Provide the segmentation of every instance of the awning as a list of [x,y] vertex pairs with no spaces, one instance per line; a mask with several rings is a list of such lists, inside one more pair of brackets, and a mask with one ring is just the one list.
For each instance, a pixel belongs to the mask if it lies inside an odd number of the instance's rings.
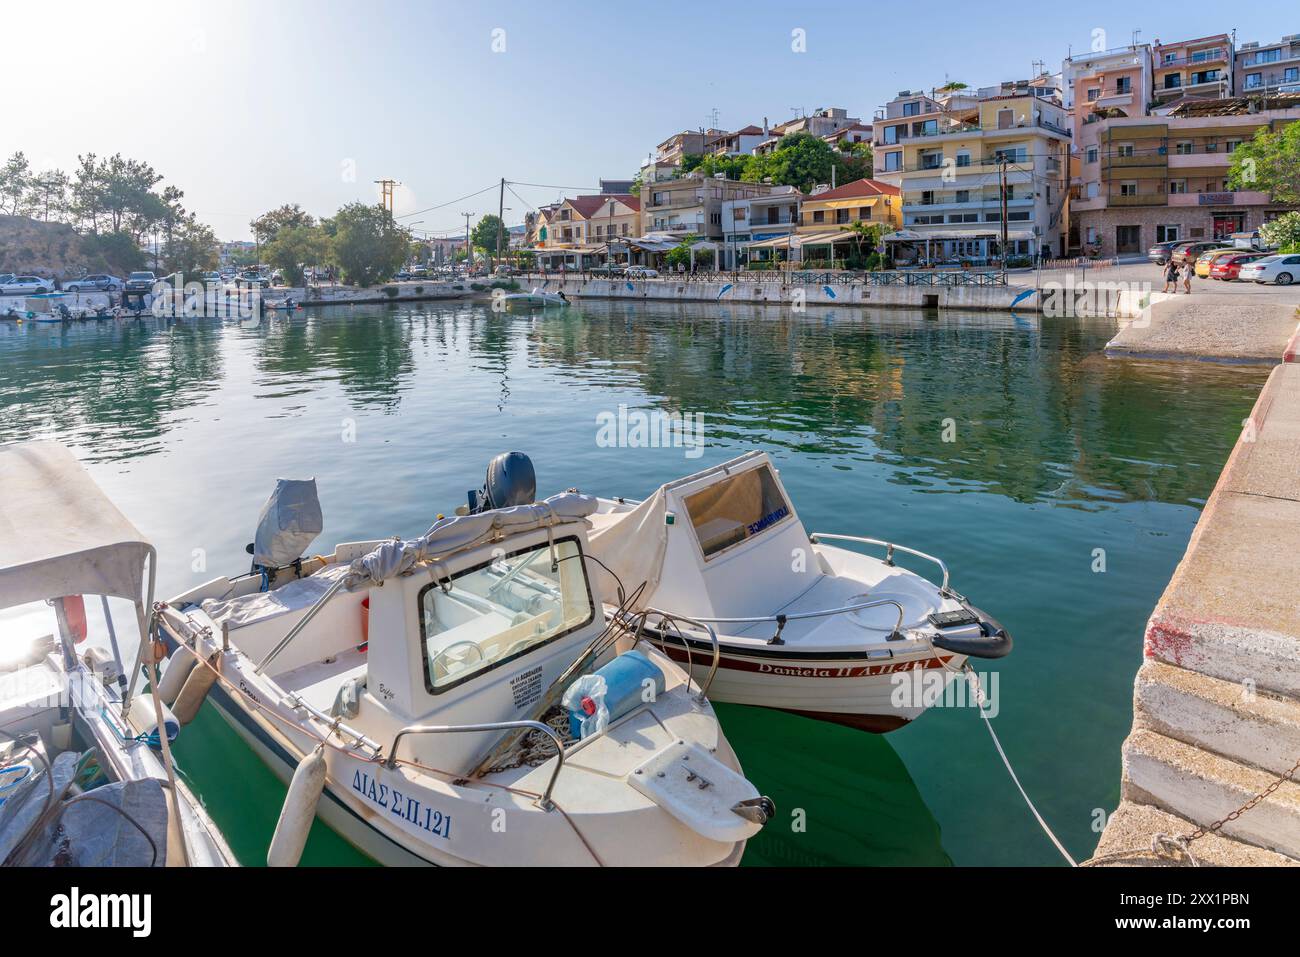
[[681,240],[668,239],[649,236],[630,238],[623,241],[629,245],[650,252],[666,252],[680,245]]
[[126,598],[140,604],[153,597],[144,595],[145,562],[154,562],[154,548],[97,486],[68,449],[57,442],[41,441],[0,447],[0,592],[0,609],[51,598],[86,594]]
[[771,248],[773,249],[780,248],[782,249],[789,248],[793,235],[785,235],[763,240],[751,242],[747,244],[746,248],[750,250]]
[[794,248],[821,245],[832,244],[836,242],[855,242],[857,238],[853,233],[847,230],[838,230],[806,234],[796,234],[794,238]]
[[[922,232],[906,231],[901,230],[883,237],[884,242],[897,242],[902,241],[923,243],[928,240],[964,240],[985,239],[1000,240],[1001,236],[1000,224],[996,223],[972,224],[965,228],[954,226],[943,229]],[[1031,228],[1007,228],[1007,240],[1033,240],[1035,236]]]

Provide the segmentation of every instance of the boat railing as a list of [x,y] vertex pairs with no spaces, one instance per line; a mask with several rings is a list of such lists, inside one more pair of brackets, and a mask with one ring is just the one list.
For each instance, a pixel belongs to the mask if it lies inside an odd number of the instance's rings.
[[557,762],[544,791],[535,804],[543,810],[549,811],[554,807],[551,797],[556,780],[564,764],[564,746],[559,734],[546,723],[529,720],[495,722],[460,725],[412,725],[401,728],[395,735],[384,766],[390,769],[396,768],[398,744],[404,736],[422,734],[462,733],[520,730],[533,730],[542,732],[551,738],[556,747]]
[[[721,649],[716,631],[709,623],[711,619],[702,619],[669,612],[654,608],[645,608],[627,616],[627,622],[637,620],[636,637],[640,639],[642,630],[651,616],[659,616],[659,628],[662,632],[665,623],[675,623],[679,622],[695,626],[707,632],[713,651],[713,656],[708,676],[701,686],[696,699],[702,704],[707,698],[707,693],[720,665]],[[688,682],[690,678],[688,669]]]
[[833,540],[848,541],[880,546],[886,549],[885,565],[893,567],[895,563],[893,557],[895,551],[900,551],[924,559],[937,565],[943,574],[939,592],[945,597],[952,597],[949,569],[941,559],[918,550],[879,539],[857,536],[816,532],[810,535],[810,539],[814,544],[824,540]]
[[[891,605],[897,609],[898,615],[895,625],[888,640],[900,640],[903,636],[904,609],[902,604],[894,599],[879,599],[826,609],[786,614],[781,613],[770,615],[735,617],[702,617],[697,621],[718,624],[750,624],[768,622],[777,624],[777,631],[768,644],[783,644],[781,633],[788,622],[850,613],[870,608]],[[690,620],[680,616],[673,616],[685,621]]]

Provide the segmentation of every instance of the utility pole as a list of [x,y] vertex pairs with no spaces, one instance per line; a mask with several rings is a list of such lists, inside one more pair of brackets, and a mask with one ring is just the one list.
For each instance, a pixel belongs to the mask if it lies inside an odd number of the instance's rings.
[[376,184],[381,185],[381,206],[386,209],[391,219],[393,213],[393,207],[394,187],[401,184],[393,179],[382,179],[374,181]]
[[503,176],[500,181],[498,224],[498,231],[496,247],[496,266],[500,266],[501,262],[503,241],[505,231],[503,215],[504,215],[504,196],[505,180]]
[[1005,156],[999,156],[1000,197],[1001,255],[1003,273],[1007,268],[1007,251],[1008,233],[1007,218],[1008,212],[1006,178],[1006,161]]
[[472,249],[470,239],[470,225],[471,213],[461,213],[466,219],[466,276],[468,277],[472,269]]

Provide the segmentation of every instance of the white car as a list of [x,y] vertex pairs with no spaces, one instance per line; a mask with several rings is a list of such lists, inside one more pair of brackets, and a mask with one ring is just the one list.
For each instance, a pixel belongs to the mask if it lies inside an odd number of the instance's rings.
[[54,287],[53,281],[36,276],[26,275],[19,275],[0,285],[0,294],[9,295],[25,295],[29,294],[42,295],[52,291]]
[[1244,265],[1240,268],[1239,277],[1241,281],[1261,283],[1273,283],[1279,285],[1289,285],[1300,279],[1300,254],[1287,254],[1267,256]]
[[627,269],[624,275],[628,278],[657,278],[659,275],[658,271],[652,268],[637,266],[632,266]]
[[68,283],[65,288],[70,292],[92,291],[116,291],[122,289],[123,281],[119,278],[105,274],[91,274]]

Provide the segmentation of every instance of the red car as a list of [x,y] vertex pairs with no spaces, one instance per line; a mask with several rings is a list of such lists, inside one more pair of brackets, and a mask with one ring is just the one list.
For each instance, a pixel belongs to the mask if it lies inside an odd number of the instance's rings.
[[1210,278],[1225,281],[1231,281],[1238,280],[1241,267],[1247,263],[1261,258],[1266,254],[1260,253],[1246,253],[1238,255],[1225,255],[1216,259],[1210,268]]

